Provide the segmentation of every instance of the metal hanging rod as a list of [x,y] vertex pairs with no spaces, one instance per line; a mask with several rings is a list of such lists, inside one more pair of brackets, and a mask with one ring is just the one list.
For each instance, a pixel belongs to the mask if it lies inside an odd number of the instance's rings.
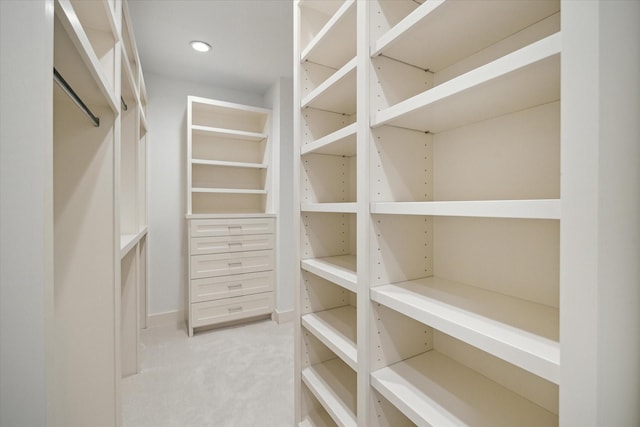
[[128,109],[128,107],[123,98],[122,96],[121,99],[121,104],[123,108],[124,111],[127,111]]
[[54,67],[53,72],[54,80],[58,85],[72,100],[83,112],[91,121],[95,127],[99,127],[100,123],[99,117],[95,116],[82,100],[65,80]]

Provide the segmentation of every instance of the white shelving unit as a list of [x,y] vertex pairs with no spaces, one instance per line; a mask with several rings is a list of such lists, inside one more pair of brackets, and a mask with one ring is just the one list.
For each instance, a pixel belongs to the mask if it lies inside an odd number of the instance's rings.
[[[146,93],[126,2],[56,0],[53,34],[54,68],[60,77],[54,87],[53,147],[54,267],[54,349],[55,368],[51,378],[55,387],[65,390],[56,394],[51,404],[54,425],[93,424],[97,418],[108,425],[120,425],[120,378],[138,372],[139,329],[146,326],[147,251],[146,247],[147,225],[146,188],[147,152]],[[86,107],[84,112],[64,85],[69,86]]]
[[195,329],[222,325],[271,314],[274,308],[275,268],[275,243],[276,171],[271,167],[275,153],[270,134],[271,112],[267,109],[192,96],[187,99],[187,223],[189,242],[189,301],[188,332],[191,337]]
[[[294,72],[295,99],[299,109],[294,125],[298,155],[300,239],[300,270],[297,296],[299,323],[296,332],[296,421],[303,426],[320,413],[339,425],[383,426],[440,425],[557,425],[561,377],[560,348],[560,223],[562,216],[560,193],[560,60],[562,53],[559,1],[397,1],[375,1],[295,2],[294,54],[301,59]],[[335,372],[326,365],[334,362],[355,386],[345,399],[344,387],[333,382]]]

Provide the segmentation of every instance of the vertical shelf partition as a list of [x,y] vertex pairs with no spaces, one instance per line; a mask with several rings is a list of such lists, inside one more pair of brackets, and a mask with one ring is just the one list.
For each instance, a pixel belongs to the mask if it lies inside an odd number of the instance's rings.
[[[300,234],[298,299],[299,324],[296,333],[296,420],[299,425],[321,425],[329,418],[337,425],[388,426],[435,425],[557,425],[560,372],[559,338],[560,110],[560,1],[432,1],[296,2],[295,10],[295,97],[299,107],[295,125],[298,155]],[[356,39],[367,48],[356,49]]]

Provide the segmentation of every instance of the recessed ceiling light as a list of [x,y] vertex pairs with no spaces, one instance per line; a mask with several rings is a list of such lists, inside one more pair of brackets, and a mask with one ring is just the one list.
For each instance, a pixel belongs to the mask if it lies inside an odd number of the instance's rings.
[[190,42],[191,47],[195,50],[199,52],[207,52],[211,50],[212,49],[211,45],[205,42],[196,40]]

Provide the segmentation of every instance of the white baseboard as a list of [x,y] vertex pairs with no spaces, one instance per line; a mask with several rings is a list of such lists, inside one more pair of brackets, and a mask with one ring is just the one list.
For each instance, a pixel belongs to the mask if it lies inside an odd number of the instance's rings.
[[147,316],[147,327],[149,328],[172,325],[177,325],[181,324],[185,322],[185,310],[176,310],[176,311],[154,314]]
[[294,311],[293,309],[284,311],[280,311],[276,309],[273,314],[273,319],[276,323],[280,324],[289,322],[293,321],[294,317]]

